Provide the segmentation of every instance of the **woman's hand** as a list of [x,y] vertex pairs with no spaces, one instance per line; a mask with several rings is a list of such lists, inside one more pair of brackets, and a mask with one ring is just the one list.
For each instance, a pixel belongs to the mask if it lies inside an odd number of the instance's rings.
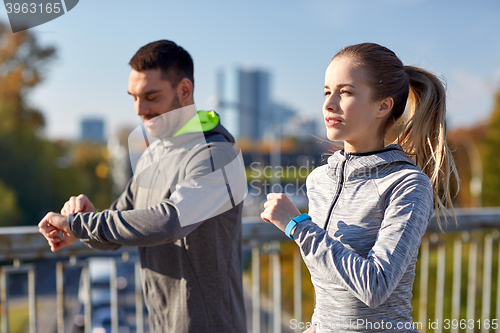
[[261,218],[267,222],[275,224],[278,228],[284,232],[286,227],[290,220],[300,215],[301,213],[297,208],[290,200],[287,196],[281,193],[271,193],[267,195],[267,200],[264,204],[265,209],[261,214]]

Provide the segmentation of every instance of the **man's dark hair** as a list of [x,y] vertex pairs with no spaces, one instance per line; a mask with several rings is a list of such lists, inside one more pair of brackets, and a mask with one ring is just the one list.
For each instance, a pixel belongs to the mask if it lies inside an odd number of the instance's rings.
[[193,61],[190,55],[185,49],[173,42],[168,40],[160,40],[148,44],[140,48],[130,60],[129,65],[135,70],[140,72],[141,71],[153,69],[161,69],[161,78],[170,81],[173,87],[176,87],[183,78],[188,78],[194,84],[194,70]]

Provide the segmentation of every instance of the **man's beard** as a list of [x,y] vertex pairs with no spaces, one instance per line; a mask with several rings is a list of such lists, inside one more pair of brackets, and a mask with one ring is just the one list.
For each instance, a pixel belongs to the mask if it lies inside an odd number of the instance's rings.
[[150,126],[146,126],[149,135],[153,137],[162,139],[163,138],[173,137],[185,124],[189,120],[196,114],[196,108],[192,105],[186,107],[182,107],[177,93],[169,107],[168,111],[149,120],[153,124]]
[[182,106],[180,102],[177,92],[170,106],[169,110],[174,110],[182,108]]

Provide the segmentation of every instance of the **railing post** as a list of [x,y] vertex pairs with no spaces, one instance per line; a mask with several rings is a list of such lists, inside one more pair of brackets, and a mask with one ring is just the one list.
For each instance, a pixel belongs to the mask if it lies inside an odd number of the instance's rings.
[[8,321],[8,305],[7,282],[7,275],[5,270],[4,267],[0,267],[0,290],[1,312],[1,316],[2,320],[1,331],[3,333],[8,333],[9,324]]
[[[496,305],[496,319],[500,320],[500,243],[499,241],[498,248],[498,267],[497,282],[497,286]],[[495,330],[496,333],[500,333],[500,323]],[[499,235],[497,231],[497,233],[495,233],[495,238],[498,238]]]
[[118,299],[117,276],[117,264],[115,259],[111,257],[110,262],[110,297],[111,319],[111,333],[118,333]]
[[[476,293],[477,265],[478,245],[477,240],[472,237],[469,244],[469,257],[468,278],[467,297],[467,301],[466,316],[467,320],[471,320],[475,321],[475,309]],[[474,329],[473,325],[467,325],[466,333],[473,333]]]
[[273,333],[274,323],[274,307],[273,300],[274,302],[273,294],[274,296],[273,289],[274,285],[273,274],[274,270],[273,269],[273,262],[271,254],[272,248],[272,242],[268,242],[265,249],[267,253],[268,257],[269,272],[268,281],[268,285],[269,289],[268,296],[268,318],[267,325],[268,323],[267,332],[269,333]]
[[260,252],[259,247],[256,245],[252,247],[252,333],[260,333],[261,324],[260,315]]
[[57,310],[56,314],[57,318],[57,333],[64,333],[65,328],[64,325],[64,262],[56,262],[56,287],[57,291],[56,302]]
[[[455,319],[460,323],[460,306],[461,286],[462,264],[462,245],[463,237],[457,237],[454,239],[453,260],[453,269],[452,302],[452,320]],[[459,326],[457,325],[454,329],[452,325],[451,333],[459,333]]]
[[274,241],[271,245],[270,260],[272,261],[273,275],[273,333],[281,333],[282,329],[282,325],[281,290],[281,269],[279,253],[280,245],[279,241]]
[[435,317],[438,323],[438,328],[434,331],[437,333],[441,333],[443,329],[444,296],[445,294],[445,281],[446,263],[446,259],[445,244],[439,240],[437,234],[432,234],[434,241],[438,243],[437,256],[438,254],[437,263],[437,270],[436,297],[436,302]]
[[[302,260],[300,251],[297,247],[294,251],[294,262],[293,266],[294,272],[294,315],[297,322],[302,322],[302,279],[301,268]],[[302,330],[296,327],[295,332],[301,332]]]
[[29,304],[29,333],[37,333],[37,320],[36,297],[36,274],[34,265],[29,265],[31,266],[28,272]]
[[427,236],[422,239],[420,250],[421,257],[420,260],[421,261],[420,268],[420,284],[419,307],[419,319],[422,324],[422,328],[421,333],[425,333],[427,330],[427,299],[428,285],[429,263],[429,240]]
[[83,265],[81,273],[82,275],[85,294],[84,301],[84,315],[85,329],[85,333],[91,333],[92,317],[91,291],[90,270],[88,265]]
[[483,271],[482,299],[482,304],[481,319],[483,322],[481,328],[481,332],[485,333],[489,332],[489,326],[487,330],[484,326],[484,321],[490,319],[491,301],[491,289],[492,267],[493,236],[490,233],[485,236],[484,241]]
[[136,333],[144,333],[144,318],[143,311],[144,313],[143,304],[143,296],[141,286],[142,282],[141,281],[141,265],[139,261],[136,261],[134,266],[135,288],[135,292],[136,314]]

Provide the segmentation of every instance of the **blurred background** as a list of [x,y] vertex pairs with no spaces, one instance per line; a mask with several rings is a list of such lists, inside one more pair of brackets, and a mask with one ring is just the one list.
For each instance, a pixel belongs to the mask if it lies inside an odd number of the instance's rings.
[[[376,42],[393,50],[405,64],[419,66],[442,75],[448,87],[448,139],[457,163],[462,186],[453,201],[458,208],[499,207],[500,200],[500,1],[473,1],[390,0],[372,1],[264,1],[240,2],[218,1],[108,1],[84,0],[63,16],[27,31],[12,33],[5,9],[0,9],[0,227],[34,225],[49,211],[58,211],[71,195],[86,194],[100,210],[107,208],[123,189],[131,174],[127,145],[128,134],[141,123],[133,108],[133,100],[127,93],[130,57],[142,46],[158,39],[170,39],[182,46],[193,56],[195,67],[195,102],[198,109],[215,109],[221,116],[222,123],[234,134],[243,152],[247,172],[249,195],[245,202],[244,214],[248,217],[259,215],[266,192],[286,192],[303,211],[307,210],[304,183],[308,173],[324,162],[334,148],[326,139],[322,113],[324,72],[332,56],[344,46],[362,42]],[[307,269],[303,268],[303,318],[309,319],[315,303]],[[291,243],[281,245],[282,271],[289,274],[295,249]],[[263,254],[260,272],[263,290],[268,290],[271,255]],[[292,312],[291,284],[283,281],[283,309]],[[431,271],[438,266],[436,254],[429,263]],[[493,269],[497,269],[498,254],[494,254]],[[436,278],[431,278],[429,283],[436,289]],[[450,258],[446,271],[454,269]],[[494,284],[491,295],[498,289]]]
[[[310,171],[325,160],[321,155],[332,150],[327,142],[321,113],[324,72],[332,56],[343,46],[366,41],[379,43],[395,51],[405,64],[420,66],[442,75],[447,82],[449,139],[458,164],[462,185],[455,202],[458,207],[496,206],[500,204],[500,181],[498,147],[500,139],[499,99],[500,75],[500,4],[496,1],[484,1],[480,3],[414,0],[356,1],[349,2],[325,1],[274,3],[255,1],[248,3],[214,2],[112,1],[102,2],[88,0],[81,2],[70,12],[52,21],[20,33],[11,33],[6,12],[0,9],[0,225],[35,225],[48,210],[58,210],[70,195],[85,193],[102,209],[106,208],[122,189],[130,174],[126,145],[129,131],[140,123],[127,90],[130,57],[144,44],[160,39],[171,39],[190,51],[195,63],[195,101],[198,109],[214,109],[221,115],[223,124],[234,134],[245,154],[249,180],[267,177],[255,170],[268,166],[304,166]],[[271,180],[285,182],[306,178],[274,171],[266,173],[270,185],[259,180],[260,192],[279,191],[280,187],[270,188]],[[253,215],[257,210],[247,203],[246,213]],[[297,203],[302,206],[301,192],[287,188],[298,195]],[[258,192],[255,184],[249,188],[254,195]],[[292,185],[300,189],[301,181]]]

